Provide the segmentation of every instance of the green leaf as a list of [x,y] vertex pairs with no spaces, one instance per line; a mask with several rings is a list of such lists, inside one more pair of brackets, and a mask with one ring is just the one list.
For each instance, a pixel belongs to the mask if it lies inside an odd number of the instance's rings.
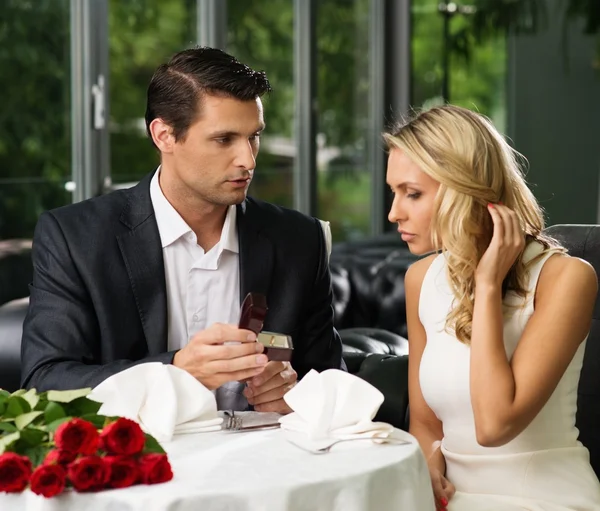
[[7,403],[5,402],[0,402],[0,418],[3,416],[5,412],[7,407]]
[[0,436],[0,455],[15,442],[20,439],[21,432],[17,432],[11,433],[7,435]]
[[97,429],[101,429],[104,427],[105,417],[106,416],[96,414],[94,413],[89,413],[91,414],[86,414],[81,416],[80,418],[89,422],[93,424]]
[[145,434],[145,444],[143,452],[144,454],[153,453],[157,453],[164,454],[165,452],[157,440],[152,436],[148,434]]
[[29,403],[31,410],[35,409],[35,408],[38,403],[40,398],[37,393],[35,389],[29,389],[28,391],[24,393],[21,397],[27,401]]
[[72,419],[72,417],[68,416],[53,421],[46,426],[46,431],[51,432],[51,433],[55,432],[58,427],[62,424]]
[[26,448],[24,451],[24,455],[30,458],[34,467],[34,468],[41,464],[50,450],[52,450],[51,446],[41,444],[43,445],[37,445],[33,447]]
[[8,401],[7,409],[5,414],[6,418],[15,417],[31,411],[31,407],[27,401],[21,397],[17,396],[11,396]]
[[41,411],[33,411],[21,415],[15,418],[15,424],[18,429],[23,429],[39,416],[44,413]]
[[48,402],[45,408],[44,413],[45,423],[49,424],[59,419],[63,418],[67,415],[64,409],[60,404],[53,402]]
[[20,431],[20,440],[29,446],[36,446],[43,442],[47,438],[47,433],[38,429],[32,428],[26,428]]
[[15,391],[10,395],[15,396],[22,396],[28,391],[25,389],[19,389]]
[[8,432],[10,433],[15,432],[17,431],[17,427],[13,424],[6,422],[0,422],[0,431]]
[[63,391],[48,391],[47,396],[48,400],[57,402],[62,403],[69,403],[74,400],[85,396],[91,392],[92,388],[85,388],[83,389],[79,389]]
[[80,417],[84,415],[91,414],[96,414],[102,405],[102,404],[91,400],[85,397],[81,397],[76,399],[69,403],[65,407],[66,414]]

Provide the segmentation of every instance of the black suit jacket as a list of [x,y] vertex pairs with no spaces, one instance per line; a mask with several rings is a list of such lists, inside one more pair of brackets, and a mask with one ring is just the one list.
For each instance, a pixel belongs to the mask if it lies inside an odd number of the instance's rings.
[[[164,264],[160,239],[149,190],[152,175],[147,175],[137,186],[44,213],[40,216],[33,240],[34,277],[30,289],[30,305],[24,324],[22,344],[22,386],[39,390],[93,387],[111,375],[138,363],[156,361],[171,363],[175,352],[167,352],[167,303]],[[240,302],[247,292],[261,292],[267,295],[268,311],[263,329],[290,334],[294,342],[292,365],[301,377],[311,369],[344,368],[340,338],[333,327],[332,291],[324,237],[318,220],[293,211],[248,198],[237,210],[240,271]]]

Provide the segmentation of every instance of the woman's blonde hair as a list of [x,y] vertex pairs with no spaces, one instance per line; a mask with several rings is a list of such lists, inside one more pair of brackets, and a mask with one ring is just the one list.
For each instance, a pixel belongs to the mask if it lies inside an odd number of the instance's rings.
[[493,232],[493,224],[487,208],[488,203],[502,203],[516,213],[529,243],[534,240],[542,244],[543,253],[526,263],[521,254],[507,275],[503,287],[503,296],[508,289],[525,298],[527,292],[527,268],[548,251],[565,252],[556,241],[542,233],[544,226],[543,212],[525,181],[522,169],[526,159],[512,148],[487,118],[470,110],[445,104],[422,112],[383,135],[389,149],[399,148],[425,173],[440,183],[434,203],[431,230],[433,246],[446,252],[448,277],[455,297],[454,305],[446,320],[446,329],[454,332],[457,339],[466,344],[471,340],[476,267],[491,240]]

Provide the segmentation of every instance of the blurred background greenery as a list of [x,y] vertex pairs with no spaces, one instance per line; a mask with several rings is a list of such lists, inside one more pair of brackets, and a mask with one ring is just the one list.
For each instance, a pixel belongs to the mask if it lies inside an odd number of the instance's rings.
[[[0,238],[30,238],[40,212],[72,201],[68,183],[72,180],[71,157],[70,0],[0,0],[0,91],[4,102],[0,112]],[[371,177],[365,151],[369,85],[368,36],[369,0],[320,0],[317,12],[317,106],[318,216],[331,221],[335,241],[368,235]],[[411,67],[411,105],[421,107],[448,101],[488,114],[503,132],[507,126],[507,34],[541,31],[552,13],[544,0],[473,0],[469,2],[446,3],[435,0],[412,1]],[[145,135],[143,120],[146,87],[156,66],[178,50],[196,44],[196,0],[109,0],[110,114],[110,170],[113,183],[133,183],[157,166],[158,158]],[[228,0],[228,50],[250,66],[265,70],[275,90],[264,100],[267,126],[250,195],[286,206],[292,207],[294,151],[294,105],[293,47],[294,17],[292,0]],[[600,0],[565,0],[564,23],[576,18],[583,21],[582,30],[592,34],[600,31]]]

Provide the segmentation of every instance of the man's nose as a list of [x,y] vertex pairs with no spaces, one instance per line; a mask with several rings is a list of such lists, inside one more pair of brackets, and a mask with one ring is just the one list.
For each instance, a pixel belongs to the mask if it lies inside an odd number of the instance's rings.
[[245,168],[243,169],[247,170],[254,170],[256,161],[254,149],[250,141],[246,141],[241,143],[239,148],[237,152],[235,163],[237,167]]

